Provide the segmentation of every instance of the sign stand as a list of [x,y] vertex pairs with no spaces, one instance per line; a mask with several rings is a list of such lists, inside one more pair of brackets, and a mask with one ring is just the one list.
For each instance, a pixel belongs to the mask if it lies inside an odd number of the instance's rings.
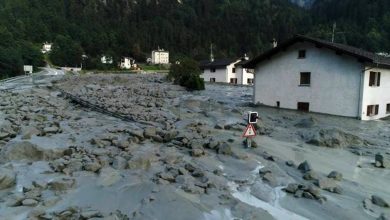
[[246,138],[246,142],[247,148],[250,148],[251,146],[252,141],[251,137],[252,138],[256,136],[256,132],[254,127],[253,124],[248,124],[245,130],[243,135],[241,136]]

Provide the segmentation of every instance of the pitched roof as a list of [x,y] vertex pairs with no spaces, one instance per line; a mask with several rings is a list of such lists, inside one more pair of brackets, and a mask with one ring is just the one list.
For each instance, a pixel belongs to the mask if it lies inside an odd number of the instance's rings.
[[243,66],[249,62],[249,60],[244,59],[240,59],[242,60],[234,65],[237,66]]
[[296,35],[296,36],[282,43],[275,48],[271,49],[249,61],[244,67],[249,68],[254,68],[260,62],[269,58],[278,53],[287,49],[287,47],[299,42],[309,42],[314,44],[318,47],[322,47],[330,49],[336,51],[336,53],[344,54],[355,57],[362,61],[362,62],[366,62],[385,67],[390,68],[390,58],[378,55],[374,53],[358,48],[343,44],[335,43],[315,38],[305,36],[301,35]]
[[230,64],[235,62],[239,59],[226,58],[225,59],[221,59],[215,60],[212,62],[210,60],[206,60],[200,61],[200,67],[203,68],[220,68],[225,67]]

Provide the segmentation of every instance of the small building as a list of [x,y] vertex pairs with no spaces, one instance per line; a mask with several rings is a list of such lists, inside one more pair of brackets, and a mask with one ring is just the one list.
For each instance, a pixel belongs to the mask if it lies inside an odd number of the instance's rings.
[[52,48],[52,43],[45,42],[42,47],[41,52],[45,54],[51,52]]
[[248,62],[248,57],[244,57],[239,59],[220,59],[214,60],[212,57],[210,60],[200,61],[200,67],[203,73],[199,76],[204,79],[205,82],[217,82],[234,84],[249,85],[253,85],[253,70],[244,67],[243,65]]
[[153,50],[151,56],[151,63],[154,64],[169,64],[169,52],[159,48],[158,50]]
[[136,68],[137,66],[134,59],[129,57],[123,57],[121,60],[120,65],[119,65],[121,69],[129,69]]
[[379,119],[390,115],[390,58],[347,45],[330,42],[305,36],[298,35],[293,38],[264,53],[245,64],[245,68],[254,68],[254,103],[281,108],[292,109],[342,116],[358,118],[362,120]]
[[113,64],[113,58],[111,56],[107,56],[103,55],[101,58],[101,63],[104,64]]

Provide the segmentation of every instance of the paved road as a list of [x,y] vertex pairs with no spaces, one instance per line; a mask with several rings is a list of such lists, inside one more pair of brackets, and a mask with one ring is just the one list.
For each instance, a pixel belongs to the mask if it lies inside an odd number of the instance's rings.
[[40,72],[34,73],[31,75],[24,75],[7,79],[0,81],[0,90],[12,90],[27,89],[37,85],[42,85],[50,83],[52,80],[58,77],[61,77],[65,75],[64,71],[57,69],[46,67],[44,67]]

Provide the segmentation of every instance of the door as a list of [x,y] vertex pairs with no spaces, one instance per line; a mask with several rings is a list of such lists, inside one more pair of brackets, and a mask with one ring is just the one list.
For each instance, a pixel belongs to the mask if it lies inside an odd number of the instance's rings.
[[298,102],[297,107],[298,110],[300,111],[309,112],[310,104],[306,102]]

